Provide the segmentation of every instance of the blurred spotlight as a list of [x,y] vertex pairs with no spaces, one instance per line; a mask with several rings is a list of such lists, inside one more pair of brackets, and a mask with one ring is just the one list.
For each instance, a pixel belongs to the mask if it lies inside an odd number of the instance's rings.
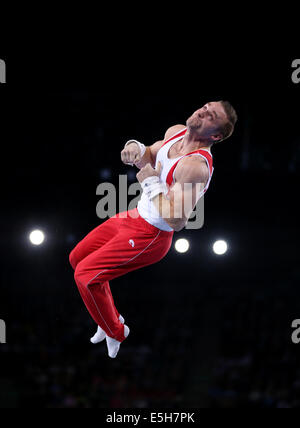
[[214,253],[218,255],[222,255],[226,253],[228,248],[228,247],[227,243],[223,240],[217,240],[213,245],[213,249]]
[[137,181],[136,176],[136,175],[138,171],[131,169],[132,170],[128,170],[127,175],[129,181]]
[[181,238],[182,239],[178,239],[175,243],[175,248],[179,253],[183,253],[187,252],[189,248],[189,243],[187,239]]
[[44,241],[45,237],[44,233],[40,230],[35,230],[31,232],[29,236],[29,239],[31,243],[32,244],[38,246],[36,245],[41,245]]
[[66,237],[66,241],[68,244],[72,244],[75,243],[76,238],[75,235],[71,234],[68,234]]
[[111,178],[111,169],[109,168],[102,168],[100,171],[100,178],[103,179],[107,180],[107,179]]

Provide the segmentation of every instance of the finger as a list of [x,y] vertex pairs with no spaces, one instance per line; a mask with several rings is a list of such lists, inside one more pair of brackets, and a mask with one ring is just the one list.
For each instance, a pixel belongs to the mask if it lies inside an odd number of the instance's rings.
[[128,157],[129,156],[124,155],[123,159],[123,163],[127,165],[131,165],[132,167],[133,164]]
[[139,162],[141,158],[140,155],[141,154],[136,154],[134,158],[134,163],[135,163]]
[[129,161],[132,163],[134,163],[136,158],[136,156],[137,154],[133,152],[134,153],[130,153],[129,157]]
[[121,159],[123,163],[126,163],[126,161],[124,152],[121,152]]
[[122,157],[123,162],[126,163],[127,161],[127,159],[126,152],[123,152]]
[[126,152],[125,157],[126,164],[132,164],[132,162],[130,158],[130,152]]

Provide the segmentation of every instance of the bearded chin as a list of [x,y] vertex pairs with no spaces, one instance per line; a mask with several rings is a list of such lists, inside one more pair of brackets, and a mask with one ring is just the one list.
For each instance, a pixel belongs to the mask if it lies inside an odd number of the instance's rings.
[[202,120],[198,121],[200,120],[195,119],[190,121],[187,124],[190,129],[195,132],[199,132],[201,130],[202,126]]

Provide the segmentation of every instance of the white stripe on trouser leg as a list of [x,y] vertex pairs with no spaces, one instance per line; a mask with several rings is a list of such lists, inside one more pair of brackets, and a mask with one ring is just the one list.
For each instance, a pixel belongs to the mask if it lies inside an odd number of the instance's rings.
[[88,284],[87,286],[87,290],[89,291],[90,295],[92,298],[95,306],[98,312],[106,326],[110,333],[113,334],[113,333],[109,327],[100,311],[92,294],[88,287]]
[[[90,294],[92,298],[96,308],[98,312],[108,329],[112,335],[113,339],[115,337],[106,322],[95,300],[89,288],[91,282],[96,279],[100,275],[104,272],[111,270],[109,269],[105,269],[101,271],[96,275],[87,283],[86,287]],[[128,263],[133,260],[140,255],[154,242],[161,232],[162,231],[159,231],[155,238],[139,253],[127,261],[122,263],[122,264],[115,266],[112,268],[110,269],[115,269]]]

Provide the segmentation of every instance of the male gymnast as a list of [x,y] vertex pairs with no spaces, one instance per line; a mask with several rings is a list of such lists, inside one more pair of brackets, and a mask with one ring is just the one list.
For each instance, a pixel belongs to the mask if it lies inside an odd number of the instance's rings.
[[[123,341],[128,337],[129,331],[124,319],[116,309],[109,285],[110,281],[129,272],[158,262],[167,254],[171,246],[174,232],[184,228],[196,204],[208,188],[213,172],[213,162],[211,147],[232,135],[238,115],[228,101],[214,101],[205,104],[188,118],[185,125],[173,125],[166,131],[163,139],[148,147],[135,140],[129,140],[121,152],[121,159],[123,163],[137,166],[139,170],[136,176],[143,190],[141,197],[136,208],[113,216],[91,231],[71,252],[69,258],[75,272],[74,276],[78,289],[87,308],[98,327],[96,334],[90,340],[95,344],[106,339],[109,357],[115,358]],[[185,207],[188,200],[188,209]]]

